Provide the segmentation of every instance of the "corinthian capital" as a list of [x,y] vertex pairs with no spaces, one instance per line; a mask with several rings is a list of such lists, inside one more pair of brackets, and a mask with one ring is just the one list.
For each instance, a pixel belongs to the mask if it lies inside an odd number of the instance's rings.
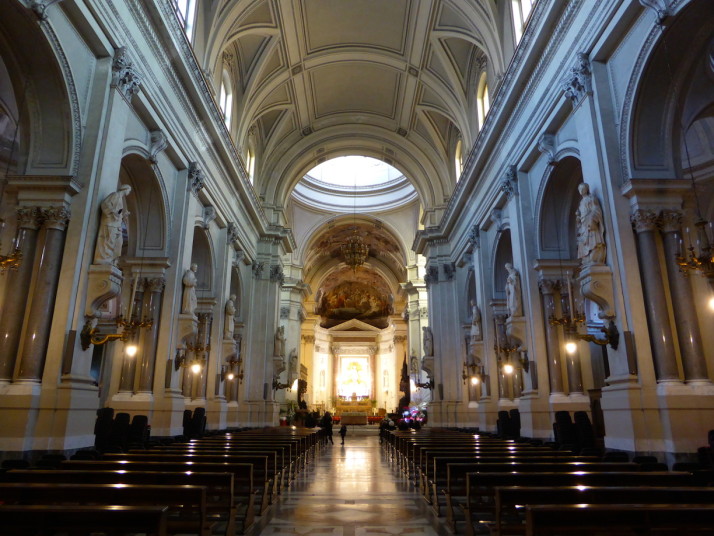
[[663,233],[672,233],[680,231],[682,223],[682,214],[680,211],[672,210],[663,210],[660,215],[660,223]]
[[125,47],[120,47],[116,52],[112,66],[112,87],[116,87],[127,101],[131,101],[131,98],[140,91],[140,86],[142,82],[142,78],[134,67],[132,62],[129,58]]
[[592,94],[592,74],[590,68],[590,63],[587,54],[581,52],[577,54],[576,66],[572,67],[569,74],[562,82],[562,88],[567,98],[570,99],[574,106],[578,104],[586,96]]
[[63,231],[65,230],[70,218],[70,210],[65,207],[50,207],[41,209],[41,217],[46,228],[51,229],[55,229]]
[[659,224],[659,218],[657,213],[651,210],[641,209],[637,209],[631,216],[631,222],[637,233],[656,231]]
[[17,215],[18,227],[26,229],[37,230],[41,224],[40,211],[37,207],[21,207],[17,209]]

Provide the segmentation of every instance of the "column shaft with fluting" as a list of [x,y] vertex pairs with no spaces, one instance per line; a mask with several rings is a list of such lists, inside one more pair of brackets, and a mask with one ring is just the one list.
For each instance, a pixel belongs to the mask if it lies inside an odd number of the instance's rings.
[[661,213],[661,222],[667,271],[680,351],[684,373],[685,381],[696,380],[708,380],[706,364],[702,341],[692,288],[688,279],[680,270],[676,260],[680,250],[680,234],[682,216],[680,212],[668,210]]
[[641,271],[650,336],[655,368],[658,381],[679,379],[676,362],[673,336],[669,318],[658,251],[655,236],[659,221],[658,215],[652,211],[639,209],[634,212],[631,219],[637,234],[637,248]]
[[146,290],[145,295],[148,296],[148,303],[145,303],[143,318],[153,320],[151,328],[143,328],[142,336],[144,343],[143,357],[141,362],[141,366],[138,392],[150,392],[152,391],[160,322],[161,305],[165,283],[164,278],[152,278],[147,280]]
[[30,309],[24,337],[24,342],[17,379],[23,381],[39,381],[42,375],[46,356],[63,254],[65,239],[65,233],[70,214],[68,209],[64,207],[49,207],[41,210],[45,235],[43,248],[32,294]]
[[558,335],[557,326],[551,324],[550,319],[555,316],[555,309],[554,292],[557,286],[556,281],[548,279],[541,279],[539,282],[539,288],[543,297],[544,323],[546,330],[546,342],[551,394],[562,394],[564,391],[561,361],[560,341]]
[[15,270],[10,270],[7,275],[7,280],[2,313],[0,317],[0,381],[12,379],[21,338],[22,328],[25,316],[24,311],[28,299],[29,289],[33,272],[39,225],[39,213],[36,207],[24,207],[17,210],[19,235],[23,237],[19,245],[22,256],[20,266]]

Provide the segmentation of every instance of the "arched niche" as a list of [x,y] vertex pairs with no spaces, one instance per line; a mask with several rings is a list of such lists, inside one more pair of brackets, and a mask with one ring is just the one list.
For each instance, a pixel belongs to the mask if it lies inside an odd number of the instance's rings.
[[510,229],[507,228],[500,231],[496,244],[494,255],[493,279],[492,286],[494,299],[505,299],[505,284],[508,273],[505,267],[505,263],[513,263],[512,242]]
[[629,154],[632,177],[651,178],[657,172],[664,178],[683,177],[682,169],[687,167],[682,138],[702,112],[711,106],[714,86],[711,70],[712,37],[714,33],[714,11],[709,1],[693,1],[669,20],[663,31],[656,27],[652,31],[651,38],[655,43],[648,57],[644,59],[645,66],[637,81],[638,71],[633,77],[634,98],[629,125],[629,135],[624,137],[624,143],[629,139],[630,147]]
[[196,289],[198,294],[199,299],[215,295],[213,286],[214,278],[214,268],[213,250],[212,245],[208,231],[196,225],[194,231],[191,262],[197,264],[198,268],[196,277],[197,281]]
[[467,277],[466,286],[465,298],[466,318],[470,320],[472,313],[472,309],[471,302],[477,303],[477,297],[475,279],[475,274],[473,269],[469,269]]
[[230,272],[230,276],[229,295],[235,295],[236,297],[235,304],[236,308],[235,321],[242,321],[242,308],[243,304],[242,293],[242,283],[239,269],[234,266]]
[[77,104],[71,77],[66,76],[57,58],[61,51],[53,49],[34,13],[17,0],[5,0],[0,7],[0,56],[10,83],[3,87],[6,101],[13,100],[19,126],[15,140],[14,174],[71,174],[79,156],[79,113],[73,115],[72,110]]
[[132,193],[125,199],[129,215],[127,226],[127,239],[128,245],[126,253],[130,257],[149,256],[164,256],[167,246],[167,218],[160,183],[148,161],[141,156],[134,154],[129,154],[122,159],[120,171],[120,184],[128,184],[132,189]]
[[575,220],[575,214],[579,201],[578,185],[583,182],[583,175],[580,160],[572,156],[568,156],[559,161],[552,169],[549,175],[539,203],[538,232],[540,258],[549,258],[572,259],[577,257],[577,230]]

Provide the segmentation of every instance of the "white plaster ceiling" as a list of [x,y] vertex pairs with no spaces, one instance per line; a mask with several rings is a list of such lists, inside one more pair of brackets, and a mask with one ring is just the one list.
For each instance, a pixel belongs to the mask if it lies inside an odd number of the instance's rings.
[[235,87],[234,111],[239,119],[231,126],[238,147],[254,146],[257,157],[256,188],[268,206],[284,207],[293,188],[305,173],[324,160],[340,155],[357,154],[383,159],[398,168],[413,183],[427,214],[444,206],[454,186],[453,150],[457,137],[462,135],[464,147],[470,147],[476,133],[473,107],[476,78],[482,58],[486,56],[496,72],[503,72],[493,0],[234,0],[218,0],[204,13],[205,43],[195,43],[197,53],[204,54],[204,63],[216,74],[225,66],[231,71]]

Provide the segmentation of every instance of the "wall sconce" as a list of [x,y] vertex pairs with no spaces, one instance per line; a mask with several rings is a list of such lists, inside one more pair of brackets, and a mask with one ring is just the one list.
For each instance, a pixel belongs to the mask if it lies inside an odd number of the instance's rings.
[[272,384],[272,389],[275,391],[282,389],[287,389],[289,392],[291,389],[291,385],[288,383],[280,383],[278,378],[274,377]]
[[200,373],[203,368],[205,364],[205,359],[200,358],[196,358],[189,362],[186,358],[186,349],[178,349],[174,363],[174,368],[177,372],[181,368],[190,367],[191,371],[195,374]]
[[[231,360],[227,361],[227,365],[223,365],[221,368],[221,381],[227,380],[230,381],[237,379],[241,385],[244,376],[242,366],[242,360],[238,359],[239,360]],[[237,369],[237,372],[234,372],[234,369]]]
[[416,381],[414,382],[416,387],[419,388],[424,388],[428,389],[433,390],[433,389],[435,385],[434,379],[431,377],[429,377],[428,381],[424,383],[420,383]]
[[[128,321],[124,320],[121,315],[116,320],[117,326],[122,328],[121,332],[117,333],[99,333],[96,327],[97,319],[91,319],[86,322],[80,334],[80,342],[83,350],[87,350],[90,345],[102,345],[112,341],[121,341],[125,343],[134,339],[134,336],[139,329],[144,328],[149,328],[153,326],[153,320],[144,319],[140,321],[136,320]],[[136,344],[128,344],[125,351],[130,358],[137,354],[138,348]]]
[[[479,368],[477,364],[472,362],[468,364],[465,361],[463,365],[462,375],[462,379],[465,384],[469,379],[475,386],[478,382],[478,378]],[[476,381],[474,384],[474,379]]]
[[574,327],[566,328],[566,339],[565,348],[567,353],[573,355],[577,350],[577,340],[582,340],[602,346],[609,344],[612,349],[617,350],[619,343],[619,332],[613,320],[609,320],[607,325],[600,327],[600,331],[604,333],[604,338],[598,338],[590,334],[584,334],[578,333]]
[[[0,255],[0,274],[4,274],[7,270],[16,271],[21,264],[22,260],[22,253],[20,249],[20,243],[24,234],[24,229],[18,229],[18,236],[13,241],[12,249],[8,255]],[[0,232],[2,232],[5,223],[3,219],[0,218]],[[0,250],[2,246],[0,241]]]

